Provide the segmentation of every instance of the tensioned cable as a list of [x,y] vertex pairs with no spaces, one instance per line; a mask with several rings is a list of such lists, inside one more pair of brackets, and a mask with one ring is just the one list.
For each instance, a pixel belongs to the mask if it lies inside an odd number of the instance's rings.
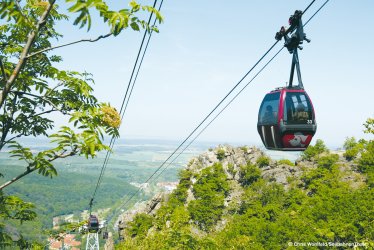
[[184,153],[187,148],[207,129],[218,117],[244,90],[259,74],[263,71],[284,48],[283,46],[272,58],[268,61],[244,87],[230,100],[214,118],[197,134],[184,148],[171,162],[169,162],[167,166],[156,176],[152,182],[154,182],[175,160],[179,158],[180,155]]
[[[239,85],[248,75],[261,61],[274,47],[279,41],[276,41],[267,51],[255,64],[241,79],[229,92],[214,108],[200,123],[187,137],[173,152],[154,172],[144,183],[146,183],[159,171],[174,154],[181,148],[184,144],[202,125],[217,109],[227,98]],[[136,192],[132,195],[130,197],[124,204],[122,207],[130,201],[141,189],[142,188],[138,188]]]
[[[143,54],[137,70],[136,77],[134,81],[132,81],[139,59],[144,44],[145,38],[149,31],[145,30],[144,33],[140,47],[136,58],[130,79],[128,83],[124,98],[123,99],[120,110],[121,120],[123,119],[127,106],[127,105],[132,93],[132,91],[136,82],[136,79],[142,64],[144,57],[145,54],[147,50],[150,39],[152,35],[152,31],[150,32],[146,46],[143,52]],[[107,151],[103,164],[94,192],[90,201],[90,208],[91,210],[93,200],[102,181],[103,176],[111,154],[115,141],[115,137],[113,136],[112,135],[109,146],[110,150]],[[149,26],[151,22],[151,20],[153,16],[153,12],[151,12],[147,25]],[[154,0],[153,8],[155,8],[157,1],[158,0]],[[160,11],[162,4],[163,0],[162,1],[159,7],[158,11]],[[154,22],[154,26],[155,25],[157,18],[155,18]],[[129,90],[130,88],[132,82],[132,86],[129,94]],[[127,102],[126,106],[124,106],[125,104],[127,98]]]
[[[283,46],[257,73],[229,102],[225,106],[210,122],[190,141],[188,145],[184,147],[184,148],[166,167],[156,176],[152,182],[153,182],[161,176],[164,171],[177,159],[178,159],[180,155],[184,153],[187,148],[207,129],[226,108],[241,94],[244,90],[267,66],[284,48]],[[308,24],[311,19],[325,6],[329,0],[327,0],[305,23],[303,26],[304,27]],[[305,12],[311,5],[311,4],[303,11]]]
[[[121,115],[121,120],[123,120],[123,117],[127,109],[130,98],[133,90],[140,70],[140,66],[141,66],[144,59],[145,53],[147,50],[153,31],[151,31],[146,44],[141,60],[134,79],[130,92],[129,97],[127,100],[125,107],[124,105],[124,110],[122,116]],[[105,164],[107,165],[111,154],[112,148],[113,150],[114,143],[116,139],[112,137],[113,143],[111,144],[110,151],[107,152],[108,157],[106,157],[106,159]],[[163,4],[163,0],[161,0],[161,2],[159,6],[158,11],[160,11]],[[153,25],[154,26],[157,20],[158,19],[155,19]],[[127,192],[127,194],[125,196],[129,194]]]
[[[204,119],[188,136],[173,152],[155,171],[145,182],[146,183],[163,167],[166,163],[184,144],[200,127],[210,116],[224,101],[238,86],[248,75],[262,60],[274,47],[279,41],[276,41],[270,48],[256,63],[229,92],[219,103]],[[121,207],[124,207],[141,189],[142,188],[138,188],[136,192],[129,197]],[[304,26],[322,9],[329,0],[327,0],[312,16],[307,22]],[[316,0],[313,0],[303,12],[303,15],[315,1]],[[218,117],[217,115],[209,124]],[[223,112],[223,110],[219,113],[219,114]],[[201,131],[203,131],[207,128],[205,128]],[[250,85],[248,83],[246,86]],[[243,88],[242,90],[239,92],[242,92]],[[280,51],[276,54],[277,55]]]
[[[121,121],[122,121],[128,106],[130,98],[132,95],[133,90],[142,64],[145,56],[145,54],[148,48],[151,37],[152,37],[153,31],[151,31],[149,36],[143,53],[138,67],[136,72],[135,77],[132,83],[128,97],[125,105],[123,107],[124,102],[123,101],[121,109],[120,114],[122,110]],[[109,157],[106,157],[105,165],[107,165],[113,148],[114,144],[116,140],[113,136],[110,145],[110,151],[107,152],[108,156]],[[163,3],[163,0],[162,0],[159,6],[158,11],[160,11]],[[156,17],[153,24],[153,26],[155,26],[157,19]],[[145,35],[144,35],[142,43],[142,46],[144,41]],[[130,83],[133,76],[133,72],[130,79]],[[139,53],[136,61],[136,63],[139,57]],[[151,15],[150,19],[152,17]],[[126,94],[127,96],[127,91]]]

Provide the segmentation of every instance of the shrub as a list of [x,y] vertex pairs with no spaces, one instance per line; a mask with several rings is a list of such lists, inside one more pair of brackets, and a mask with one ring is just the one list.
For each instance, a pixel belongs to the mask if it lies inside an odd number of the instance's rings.
[[221,148],[219,150],[218,148],[216,155],[217,155],[217,159],[221,161],[222,160],[225,158],[225,150]]
[[322,153],[326,152],[330,152],[329,151],[322,140],[320,139],[318,139],[315,144],[315,146],[310,145],[306,150],[301,153],[301,155],[302,159],[306,160],[310,160],[315,157]]
[[193,174],[189,171],[184,169],[185,170],[181,170],[179,173],[180,180],[178,185],[171,195],[170,200],[170,202],[173,207],[184,204],[187,198],[187,192],[191,184],[191,180],[190,179],[192,175]]
[[359,170],[364,173],[367,173],[371,171],[374,171],[374,141],[370,141],[361,156],[361,157],[358,162],[359,164]]
[[283,164],[291,166],[295,166],[295,164],[289,160],[287,159],[280,159],[282,160],[278,160],[277,163],[280,164],[278,165]]
[[243,146],[239,148],[241,149],[241,150],[246,153],[248,152],[248,147],[247,146]]
[[139,236],[143,236],[145,237],[147,235],[148,231],[152,226],[153,221],[153,217],[149,215],[145,214],[137,214],[132,222],[129,223],[129,225],[128,232],[131,237]]
[[250,164],[252,163],[247,163],[247,165],[241,166],[240,167],[240,173],[239,171],[240,177],[239,182],[242,186],[246,186],[245,187],[250,185],[254,182],[258,180],[261,176],[261,171],[257,166]]
[[261,168],[261,167],[268,166],[270,163],[270,158],[264,155],[262,156],[260,156],[256,161],[257,165]]
[[191,217],[199,227],[201,230],[209,231],[212,226],[219,220],[223,213],[224,203],[224,197],[228,194],[229,188],[228,183],[226,179],[226,175],[221,164],[214,164],[213,166],[203,169],[201,175],[198,177],[196,182],[193,187],[193,192],[196,200],[190,202],[188,206],[188,210]]
[[351,137],[349,138],[347,137],[343,145],[344,149],[346,150],[344,154],[342,155],[349,161],[350,161],[358,157],[359,152],[363,150],[365,142],[364,140],[360,140],[358,143],[355,138],[356,137]]
[[339,160],[339,156],[336,154],[328,154],[330,155],[323,156],[318,159],[318,166],[322,168],[331,169],[334,164]]

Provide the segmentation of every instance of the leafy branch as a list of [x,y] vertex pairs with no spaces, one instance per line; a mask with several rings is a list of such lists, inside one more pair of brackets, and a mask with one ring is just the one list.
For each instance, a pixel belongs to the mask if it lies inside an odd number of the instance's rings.
[[48,5],[47,7],[40,18],[34,30],[29,33],[27,42],[26,43],[21,54],[18,62],[10,77],[7,81],[3,89],[0,94],[0,108],[3,106],[4,102],[15,82],[21,70],[26,62],[26,57],[30,50],[38,33],[43,26],[45,25],[47,17],[52,9],[55,2],[55,0],[50,0]]
[[[56,111],[60,111],[62,114],[66,114],[68,113],[64,110],[63,110],[56,105],[50,100],[45,96],[41,96],[26,92],[18,91],[13,91],[11,92],[17,95],[25,95],[34,97],[40,99],[45,102],[52,106]],[[45,113],[46,112],[43,112],[38,115]],[[49,113],[48,111],[47,113]]]
[[15,182],[21,178],[37,170],[38,170],[39,174],[46,176],[52,177],[58,173],[51,163],[57,159],[60,159],[75,155],[78,153],[78,146],[76,145],[72,146],[70,151],[64,148],[58,147],[60,149],[60,153],[57,153],[53,150],[48,150],[40,152],[35,155],[31,152],[30,148],[26,148],[22,147],[19,143],[14,142],[8,147],[14,149],[10,153],[12,154],[11,157],[16,157],[20,160],[26,161],[27,165],[26,171],[6,182],[0,186],[0,190],[6,187]]

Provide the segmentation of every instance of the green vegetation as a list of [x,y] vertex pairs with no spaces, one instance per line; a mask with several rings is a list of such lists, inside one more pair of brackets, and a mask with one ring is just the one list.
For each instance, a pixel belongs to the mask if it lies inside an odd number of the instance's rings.
[[[96,40],[118,35],[128,27],[136,31],[142,29],[158,31],[156,27],[151,26],[137,16],[142,16],[143,12],[155,14],[157,20],[161,22],[162,18],[159,12],[152,7],[140,5],[134,1],[130,1],[130,9],[116,11],[111,9],[104,0],[81,1],[75,0],[67,0],[59,6],[55,0],[46,1],[42,0],[28,0],[24,1],[2,1],[0,5],[0,18],[2,22],[0,26],[0,64],[1,68],[0,87],[0,151],[7,148],[10,156],[22,161],[24,165],[23,170],[17,173],[15,178],[0,184],[1,199],[5,202],[0,207],[1,220],[0,231],[1,244],[15,244],[22,248],[26,248],[22,236],[16,237],[15,243],[11,237],[12,232],[8,233],[4,228],[6,220],[31,221],[36,217],[26,215],[31,213],[29,204],[12,195],[9,196],[2,190],[32,173],[52,178],[57,175],[56,160],[68,158],[77,155],[94,158],[98,152],[111,149],[103,143],[104,136],[116,138],[119,134],[118,130],[121,122],[119,113],[107,103],[99,102],[93,94],[93,87],[94,81],[89,73],[62,69],[57,65],[63,60],[61,56],[51,54],[52,50],[69,45],[53,46],[63,35],[57,29],[59,23],[75,16],[72,23],[80,28],[87,27],[88,32],[92,24],[91,13],[95,10],[103,23],[108,25],[109,33],[100,37]],[[36,136],[46,138],[51,143],[46,147],[35,152],[23,144],[21,139]],[[60,128],[56,128],[55,121],[50,119],[56,115],[64,116],[66,122]],[[19,214],[8,214],[9,206],[14,208]],[[5,175],[3,168],[0,176]],[[51,135],[51,130],[58,131]]]
[[145,214],[137,214],[132,222],[129,224],[128,229],[129,235],[132,237],[138,236],[139,237],[145,237],[148,231],[151,227],[152,225],[153,217],[150,216]]
[[250,163],[247,163],[247,165],[243,166],[240,167],[239,178],[240,176],[239,183],[244,186],[246,186],[245,187],[250,185],[254,182],[258,180],[261,176],[261,170],[256,166]]
[[180,179],[179,184],[177,188],[173,193],[170,198],[170,205],[171,203],[174,207],[185,203],[187,198],[187,191],[189,188],[191,184],[191,180],[190,179],[192,175],[192,173],[187,170],[181,170],[179,174]]
[[314,146],[310,145],[306,150],[301,153],[301,155],[302,159],[307,160],[313,160],[313,158],[317,157],[321,154],[325,152],[328,153],[329,151],[323,141],[319,139],[317,139],[316,143]]
[[205,231],[209,231],[212,227],[220,218],[222,216],[224,199],[227,195],[229,190],[228,184],[226,180],[226,175],[223,170],[222,165],[217,163],[212,166],[204,169],[201,174],[197,179],[197,181],[193,187],[193,193],[196,199],[189,203],[188,208],[191,218],[197,224],[200,229]]
[[[18,220],[10,219],[0,215],[0,222],[14,229],[14,235],[18,232],[24,236],[24,239],[31,242],[36,240],[40,242],[45,242],[48,236],[44,231],[52,228],[52,217],[57,216],[71,214],[80,214],[84,209],[88,209],[88,203],[92,194],[95,183],[97,179],[97,174],[93,173],[71,173],[64,171],[60,171],[59,178],[50,179],[39,175],[31,175],[26,178],[20,183],[16,183],[6,189],[7,197],[18,197],[21,199],[31,201],[36,204],[31,211],[38,215],[31,221],[24,221],[21,225]],[[101,187],[98,191],[94,205],[94,209],[102,209],[112,207],[124,198],[122,196],[128,192],[135,192],[136,187],[130,185],[119,178],[115,178],[113,172],[109,171],[108,175],[104,179]],[[5,168],[7,174],[13,174],[17,172],[17,166],[10,166]],[[24,205],[21,211],[26,212],[30,210]],[[150,197],[142,195],[138,198],[146,199]],[[77,162],[82,161],[77,158]],[[75,169],[80,169],[78,165]]]
[[295,166],[295,163],[294,163],[287,159],[280,159],[282,160],[278,160],[277,163],[278,164],[280,165],[283,164],[291,166]]
[[218,149],[216,155],[217,153],[217,159],[221,161],[222,160],[225,158],[225,153],[226,153],[224,149],[223,148],[219,148],[221,149]]
[[343,146],[345,150],[344,154],[343,155],[346,159],[350,161],[355,159],[358,155],[364,149],[365,145],[365,140],[361,140],[357,142],[355,138],[353,137],[349,137],[351,138],[347,138]]
[[264,155],[262,156],[261,156],[258,158],[256,162],[257,164],[260,168],[263,167],[264,167],[269,165],[271,160],[268,156]]

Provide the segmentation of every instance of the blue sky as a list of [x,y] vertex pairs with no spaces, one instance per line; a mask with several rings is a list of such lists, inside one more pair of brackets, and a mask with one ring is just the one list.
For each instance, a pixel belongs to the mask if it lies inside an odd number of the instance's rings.
[[[264,1],[195,1],[165,1],[162,10],[165,21],[159,27],[160,33],[153,36],[121,128],[121,138],[170,139],[182,141],[242,77],[274,42],[274,35],[282,25],[287,25],[288,17],[297,9],[303,10],[310,2],[302,0]],[[368,117],[374,117],[374,49],[372,45],[374,36],[374,4],[373,0],[347,1],[337,1],[331,0],[305,28],[305,32],[312,42],[304,45],[304,49],[299,54],[304,86],[312,100],[316,112],[318,127],[314,140],[319,138],[324,140],[328,146],[340,146],[347,136],[364,137],[362,125]],[[96,81],[95,94],[101,100],[119,108],[128,82],[143,32],[126,31],[118,37],[106,39],[92,44],[84,43],[53,51],[64,57],[63,68],[92,72]],[[262,144],[256,128],[258,108],[265,94],[276,87],[284,86],[288,80],[291,62],[291,56],[285,48],[281,53],[201,136],[199,140],[223,143]],[[109,30],[96,19],[92,31],[88,33],[82,29],[73,29],[67,24],[61,24],[61,30],[66,36],[57,43],[62,43],[83,38],[93,38],[100,34],[106,34]],[[302,18],[306,21],[325,1],[317,0]],[[282,47],[283,41],[271,52],[271,56]],[[248,82],[260,66],[244,82]],[[154,1],[143,1],[151,5]]]

